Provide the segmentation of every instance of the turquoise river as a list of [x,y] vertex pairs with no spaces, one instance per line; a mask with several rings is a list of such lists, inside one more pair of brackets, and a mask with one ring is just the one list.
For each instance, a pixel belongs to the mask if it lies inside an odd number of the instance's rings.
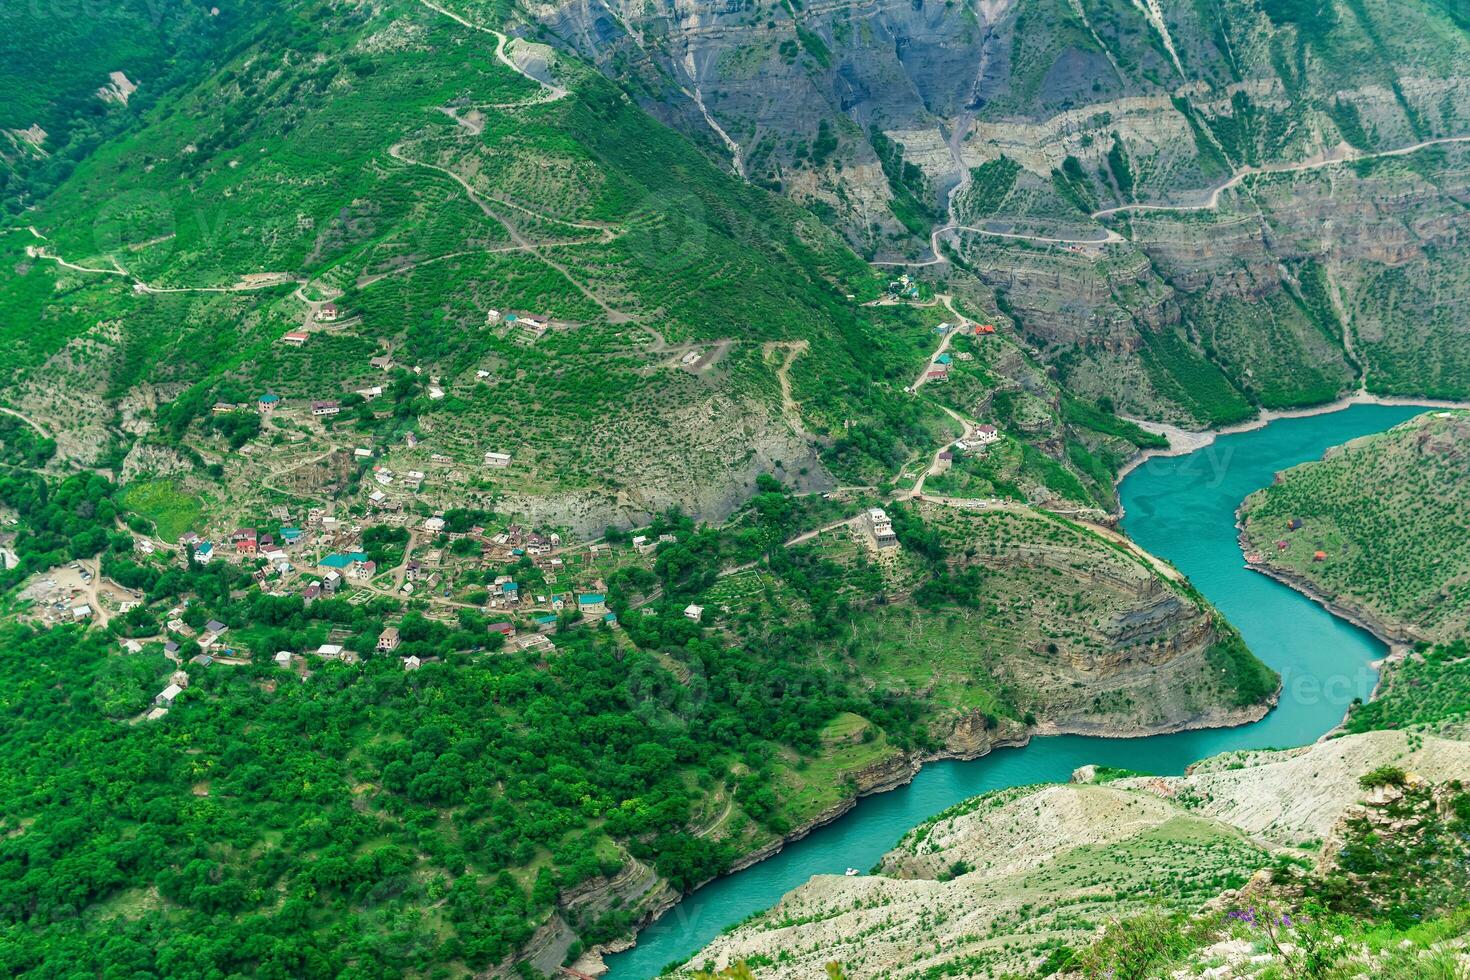
[[1129,739],[1064,736],[1033,739],[1024,749],[1002,749],[975,761],[929,763],[908,786],[862,799],[852,811],[767,860],[700,888],[640,933],[635,949],[608,957],[611,980],[642,980],[657,975],[667,964],[690,957],[727,927],[777,902],[783,894],[817,874],[841,874],[846,867],[870,868],[911,826],[972,795],[1016,785],[1065,780],[1076,767],[1096,763],[1162,774],[1181,773],[1190,763],[1226,750],[1296,746],[1315,740],[1338,723],[1354,697],[1369,695],[1376,677],[1370,663],[1382,657],[1385,648],[1371,635],[1337,618],[1303,596],[1244,566],[1234,523],[1234,511],[1248,494],[1269,483],[1279,469],[1320,457],[1327,448],[1362,435],[1384,430],[1424,410],[1408,406],[1357,405],[1329,414],[1277,420],[1260,429],[1221,436],[1212,445],[1185,456],[1153,458],[1133,471],[1120,486],[1127,532],[1144,547],[1174,563],[1238,627],[1252,650],[1283,675],[1281,703],[1263,720],[1247,726]]

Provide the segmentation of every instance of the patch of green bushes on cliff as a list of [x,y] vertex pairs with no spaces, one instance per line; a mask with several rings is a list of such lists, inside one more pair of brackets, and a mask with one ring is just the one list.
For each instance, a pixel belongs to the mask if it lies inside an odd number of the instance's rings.
[[1219,638],[1206,652],[1207,663],[1220,674],[1222,684],[1230,694],[1229,703],[1236,708],[1262,704],[1280,688],[1280,676],[1251,653],[1238,633],[1232,631]]
[[1143,331],[1141,335],[1145,343],[1139,354],[1150,379],[1160,395],[1184,407],[1196,420],[1211,426],[1225,425],[1245,420],[1255,413],[1254,406],[1230,381],[1221,370],[1174,331],[1167,329],[1159,332]]
[[1415,652],[1387,669],[1378,695],[1371,702],[1355,704],[1344,724],[1345,730],[1351,733],[1470,721],[1470,646],[1463,638],[1453,642]]

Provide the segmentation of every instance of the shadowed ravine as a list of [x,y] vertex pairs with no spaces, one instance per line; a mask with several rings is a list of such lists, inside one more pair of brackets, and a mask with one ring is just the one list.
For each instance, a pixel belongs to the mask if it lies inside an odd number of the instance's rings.
[[611,979],[634,980],[656,976],[666,964],[692,956],[727,927],[770,905],[813,874],[841,874],[846,867],[869,868],[910,828],[947,807],[976,794],[1017,785],[1067,779],[1075,767],[1095,763],[1162,774],[1178,773],[1198,759],[1233,749],[1296,746],[1316,739],[1336,726],[1354,697],[1367,697],[1376,679],[1371,665],[1385,650],[1373,636],[1335,617],[1309,599],[1245,567],[1237,542],[1234,513],[1246,495],[1271,481],[1277,470],[1318,457],[1331,446],[1390,427],[1422,411],[1408,406],[1358,405],[1332,414],[1277,420],[1262,429],[1220,437],[1214,444],[1186,456],[1152,459],[1132,472],[1121,486],[1128,533],[1147,549],[1173,562],[1238,627],[1253,651],[1283,675],[1281,704],[1261,722],[1233,729],[1194,731],[1135,740],[1066,736],[1034,739],[1026,748],[1001,750],[976,761],[932,763],[906,787],[862,800],[853,811],[769,859],[698,890],[639,934],[637,948],[608,958]]

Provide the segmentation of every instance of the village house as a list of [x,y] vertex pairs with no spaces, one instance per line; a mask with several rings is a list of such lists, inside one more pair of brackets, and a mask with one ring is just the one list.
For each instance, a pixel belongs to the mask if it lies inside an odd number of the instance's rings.
[[400,635],[397,627],[389,626],[382,631],[377,639],[376,650],[381,653],[390,653],[400,645]]
[[315,652],[317,656],[329,659],[340,659],[343,655],[345,649],[341,645],[327,643],[329,644],[322,644]]
[[931,474],[936,475],[942,474],[948,471],[952,467],[954,458],[952,452],[946,450],[941,452],[937,455],[935,464],[931,469]]
[[371,560],[355,562],[351,565],[348,572],[349,576],[358,581],[370,581],[377,573],[377,567],[375,562]]
[[656,543],[651,541],[646,535],[638,535],[633,537],[632,541],[632,545],[639,554],[646,554],[654,551],[656,547]]
[[291,665],[292,654],[288,651],[278,651],[274,656],[274,661],[277,666],[283,668],[287,668]]
[[578,594],[577,601],[578,610],[586,617],[590,618],[603,615],[607,610],[605,594],[597,593]]
[[373,452],[370,448],[362,447],[356,447],[353,452],[355,458],[373,458]]
[[494,468],[504,468],[510,465],[512,457],[508,454],[490,451],[484,452],[484,465]]
[[318,568],[334,571],[339,573],[351,568],[354,564],[367,561],[368,557],[365,552],[356,551],[352,552],[327,554],[316,563]]
[[193,556],[195,561],[202,565],[206,565],[211,561],[214,556],[214,547],[211,541],[202,541],[193,549]]
[[891,520],[883,509],[874,507],[866,511],[866,522],[875,547],[880,550],[884,550],[898,546],[898,541],[892,526]]
[[703,605],[691,604],[683,609],[683,614],[686,618],[696,622],[701,622],[704,609]]
[[311,411],[312,415],[318,417],[334,415],[340,413],[340,406],[337,401],[327,400],[313,401],[311,405]]
[[513,645],[521,651],[545,654],[555,652],[556,648],[554,644],[548,637],[541,633],[533,633],[520,636],[513,641]]
[[357,389],[355,393],[363,398],[364,400],[369,401],[381,396],[383,392],[382,386],[375,385]]
[[206,621],[205,630],[215,635],[216,637],[221,636],[229,630],[228,626],[222,622],[214,619]]
[[404,659],[403,666],[405,671],[416,671],[421,665],[421,661],[419,657],[412,655]]
[[215,402],[211,409],[212,413],[217,415],[224,414],[228,414],[237,411],[239,407],[233,403],[223,402]]
[[385,371],[391,370],[393,366],[393,361],[390,355],[380,355],[370,359],[369,363],[371,367]]
[[996,427],[990,424],[982,424],[976,427],[972,435],[972,441],[976,444],[982,446],[991,444],[999,440],[1000,435]]
[[318,310],[315,316],[316,321],[327,323],[334,322],[339,318],[340,314],[339,308],[333,303],[329,302],[322,305]]
[[550,632],[555,630],[559,620],[557,616],[553,614],[544,614],[534,618],[534,623],[538,632]]
[[257,402],[257,409],[260,414],[267,414],[272,412],[279,406],[281,401],[280,397],[274,394],[267,393],[258,397]]
[[334,594],[339,590],[343,580],[339,572],[334,570],[324,574],[321,585],[322,591],[328,595]]
[[178,684],[171,683],[154,698],[154,704],[161,707],[168,707],[172,706],[177,698],[182,693],[183,689]]
[[304,345],[308,338],[308,334],[300,331],[293,331],[287,333],[281,338],[281,342],[289,346],[300,347]]
[[487,628],[488,632],[493,633],[499,633],[508,640],[513,638],[518,634],[512,623],[502,621],[490,624]]
[[259,549],[259,544],[256,530],[252,528],[240,528],[231,533],[229,540],[238,554],[256,554]]

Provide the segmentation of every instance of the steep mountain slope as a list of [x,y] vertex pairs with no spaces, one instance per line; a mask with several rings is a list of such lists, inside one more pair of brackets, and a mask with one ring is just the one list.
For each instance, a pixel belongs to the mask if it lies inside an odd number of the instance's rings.
[[1463,221],[1466,65],[1470,45],[1461,14],[1440,2],[1226,0],[1131,3],[1122,0],[1015,0],[974,4],[679,4],[665,11],[632,4],[532,5],[526,30],[597,59],[605,71],[638,84],[644,103],[722,151],[725,138],[738,146],[736,168],[826,212],[870,255],[931,263],[930,228],[942,255],[979,278],[1077,393],[1110,398],[1129,412],[1202,423],[1234,421],[1265,407],[1326,401],[1365,382],[1370,390],[1462,396],[1470,374],[1465,336],[1440,314],[1464,299],[1466,261],[1456,230]]
[[1470,537],[1467,533],[1467,496],[1470,492],[1470,419],[1462,412],[1432,412],[1383,433],[1361,439],[1330,451],[1323,459],[1279,473],[1275,483],[1248,498],[1241,508],[1242,540],[1253,564],[1334,602],[1370,624],[1382,634],[1402,640],[1442,642],[1463,638],[1470,623]]
[[[878,289],[864,265],[811,215],[721,173],[599,77],[566,60],[548,87],[519,72],[489,29],[407,0],[374,8],[303,7],[291,34],[260,39],[208,81],[150,111],[138,131],[97,151],[8,238],[4,332],[18,354],[6,364],[11,404],[83,432],[67,448],[86,462],[139,437],[176,447],[226,386],[250,398],[268,389],[299,404],[362,388],[385,375],[368,360],[386,353],[403,369],[394,420],[376,426],[389,442],[413,424],[440,432],[434,450],[466,466],[493,448],[518,460],[498,492],[517,498],[530,514],[585,528],[677,504],[718,519],[747,494],[755,473],[785,465],[793,479],[818,488],[831,483],[811,443],[858,421],[926,445],[937,411],[913,404],[899,392],[936,322],[903,309],[858,310],[847,296]],[[803,414],[795,426],[782,412],[773,345],[806,342],[796,383]],[[547,53],[517,42],[511,53],[545,75]],[[517,325],[507,311],[550,319],[547,332]],[[316,315],[327,299],[344,311],[334,322]],[[311,335],[299,348],[280,341],[301,326]]]
[[202,2],[163,4],[136,0],[107,3],[18,3],[0,8],[0,208],[15,214],[65,179],[73,167],[104,140],[134,125],[144,111],[172,91],[194,83],[256,33],[286,26],[274,23],[275,7],[254,1],[217,6]]

